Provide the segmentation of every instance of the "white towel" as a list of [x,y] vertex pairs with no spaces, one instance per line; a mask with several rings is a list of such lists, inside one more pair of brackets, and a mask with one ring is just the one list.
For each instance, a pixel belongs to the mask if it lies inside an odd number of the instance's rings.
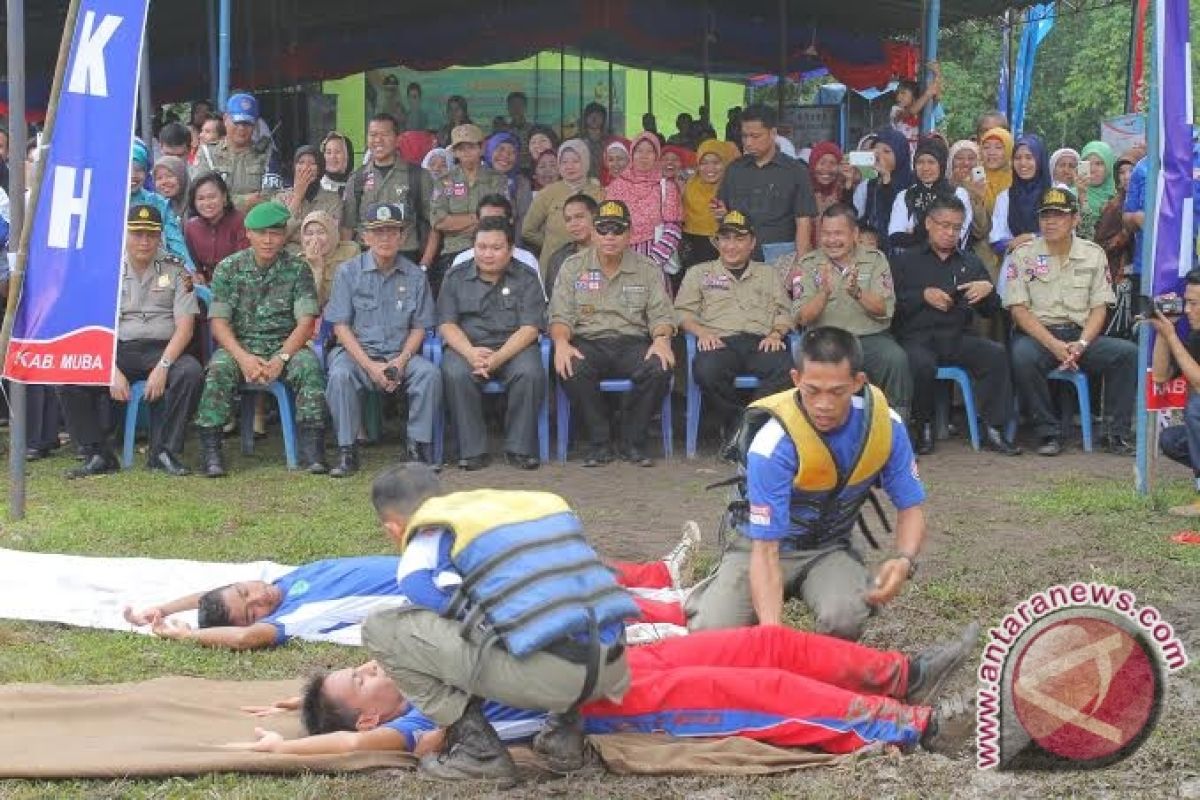
[[[123,612],[128,605],[136,609],[165,603],[187,594],[204,591],[235,582],[253,580],[273,581],[295,568],[267,561],[244,563],[224,563],[142,558],[116,558],[37,553],[0,549],[0,618],[69,624],[82,627],[151,633],[150,628],[133,626],[124,619]],[[197,613],[193,610],[172,616],[195,627]],[[346,630],[315,638],[319,640],[347,642]],[[354,643],[358,645],[358,628],[354,628]]]

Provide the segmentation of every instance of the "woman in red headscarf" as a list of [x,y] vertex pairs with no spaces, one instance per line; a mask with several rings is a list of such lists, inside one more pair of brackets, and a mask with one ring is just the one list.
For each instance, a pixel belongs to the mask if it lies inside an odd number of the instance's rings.
[[810,177],[817,207],[818,216],[835,203],[849,203],[854,187],[853,170],[843,163],[843,152],[834,142],[822,141],[813,145],[808,159]]
[[661,145],[656,135],[645,131],[632,140],[630,165],[608,185],[605,199],[624,201],[632,216],[630,247],[637,252],[650,258],[669,275],[678,271],[678,259],[674,258],[682,235],[682,211],[680,190],[674,181],[663,177],[661,167]]

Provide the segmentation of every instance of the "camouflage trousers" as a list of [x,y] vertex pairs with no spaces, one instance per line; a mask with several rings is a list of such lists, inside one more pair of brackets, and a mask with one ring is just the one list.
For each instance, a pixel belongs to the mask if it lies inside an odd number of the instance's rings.
[[[207,365],[204,386],[194,424],[200,428],[222,427],[228,422],[238,396],[238,387],[244,381],[241,369],[230,353],[223,349],[217,349]],[[285,367],[280,379],[295,394],[295,416],[297,427],[323,427],[325,410],[325,380],[322,368],[314,352],[306,346],[294,354]]]

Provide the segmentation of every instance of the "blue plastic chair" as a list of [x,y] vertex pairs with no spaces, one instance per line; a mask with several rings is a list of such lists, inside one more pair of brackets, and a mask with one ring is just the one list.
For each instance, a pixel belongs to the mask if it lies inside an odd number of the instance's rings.
[[[540,357],[547,380],[547,389],[539,406],[538,421],[539,458],[544,463],[549,461],[550,449],[549,392],[551,344],[549,337],[541,336],[539,340]],[[444,343],[437,335],[430,335],[426,341],[426,347],[433,349],[430,358],[440,371],[442,363]],[[443,456],[444,438],[444,423],[443,414],[438,414],[435,426],[435,458],[440,462]],[[506,392],[503,382],[495,379],[483,383],[482,392],[489,395],[500,395]]]
[[[556,418],[558,459],[560,463],[566,463],[569,440],[570,418],[570,401],[559,381],[556,390]],[[661,412],[662,441],[664,457],[670,459],[673,455],[673,441],[671,400],[674,379],[672,375],[662,403]],[[634,390],[634,382],[629,379],[609,379],[600,381],[598,390],[604,393],[626,393]]]
[[298,466],[295,415],[293,400],[285,384],[278,380],[265,385],[261,384],[242,383],[239,387],[240,399],[240,427],[241,451],[243,455],[251,455],[254,451],[254,436],[255,394],[268,393],[275,398],[278,408],[288,470],[295,470]]
[[122,461],[124,468],[132,468],[134,455],[136,432],[145,392],[146,382],[142,380],[134,383],[130,386],[130,395],[126,406],[123,437]]
[[[687,459],[694,458],[696,453],[702,406],[702,393],[694,378],[693,363],[697,350],[697,338],[691,334],[685,334],[685,342],[687,350],[687,382],[685,398],[685,450]],[[757,377],[750,375],[739,375],[734,378],[734,387],[739,390],[756,390],[762,384]],[[801,340],[800,334],[794,332],[789,334],[789,344],[794,360]]]
[[[1093,449],[1093,432],[1089,382],[1086,374],[1078,370],[1056,370],[1048,374],[1048,379],[1066,382],[1074,386],[1077,396],[1079,413],[1084,451],[1090,453]],[[1064,436],[1069,426],[1070,411],[1064,411],[1064,420],[1062,427]]]
[[[962,394],[970,439],[974,450],[979,451],[981,447],[981,442],[977,411],[970,376],[965,370],[957,367],[939,367],[936,374],[936,380],[957,383]],[[937,423],[936,428],[939,433],[946,430],[949,413],[949,399],[942,393],[938,393],[936,400],[936,409]]]
[[[1084,452],[1093,452],[1093,431],[1089,381],[1086,374],[1081,371],[1062,370],[1056,369],[1047,374],[1048,380],[1055,380],[1069,383],[1076,389]],[[1013,417],[1008,426],[1007,433],[1010,440],[1015,436],[1019,418],[1019,401],[1015,395]],[[1061,433],[1065,436],[1070,426],[1071,411],[1065,409],[1060,426]]]

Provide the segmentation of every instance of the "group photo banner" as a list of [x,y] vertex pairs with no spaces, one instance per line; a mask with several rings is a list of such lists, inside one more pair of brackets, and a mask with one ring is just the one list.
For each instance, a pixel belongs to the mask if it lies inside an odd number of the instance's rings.
[[130,195],[130,155],[136,106],[141,52],[149,0],[81,0],[50,138],[37,206],[32,212],[32,225],[24,283],[14,319],[12,339],[5,357],[4,376],[12,380],[35,384],[110,384],[114,363],[126,217]]

